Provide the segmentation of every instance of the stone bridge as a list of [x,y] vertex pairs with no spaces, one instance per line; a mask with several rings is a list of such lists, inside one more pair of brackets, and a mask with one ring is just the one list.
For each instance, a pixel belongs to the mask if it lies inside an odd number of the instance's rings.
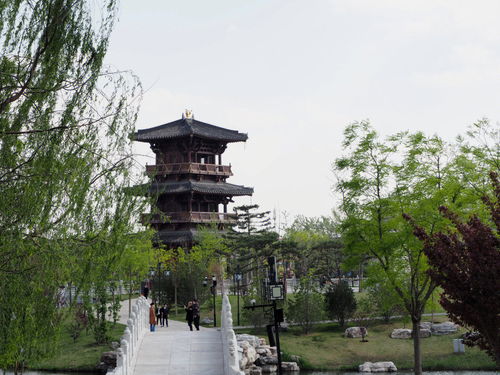
[[[232,318],[231,309],[227,295],[223,295],[223,300],[221,316],[221,328],[208,328],[200,327],[200,331],[189,331],[186,323],[169,320],[169,327],[157,327],[156,332],[149,332],[149,302],[143,297],[138,298],[133,307],[131,316],[126,322],[127,326],[118,349],[117,367],[106,374],[111,375],[243,375],[244,373],[239,369],[236,337],[232,328]],[[122,316],[127,316],[128,312],[123,311]]]

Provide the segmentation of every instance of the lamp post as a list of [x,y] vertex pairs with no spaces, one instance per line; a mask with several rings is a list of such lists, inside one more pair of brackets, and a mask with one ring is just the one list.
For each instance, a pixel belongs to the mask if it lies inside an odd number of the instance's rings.
[[[150,271],[149,274],[150,278],[154,280],[155,272],[154,268],[152,267],[150,267]],[[154,299],[154,297],[156,294],[156,290],[153,289],[153,294],[152,299]],[[148,286],[151,287],[153,286],[151,282],[151,285]],[[149,281],[148,279],[148,283],[149,285]]]
[[242,276],[240,267],[238,264],[235,276],[236,281],[237,285],[237,323],[239,327],[240,325],[240,281],[242,280]]
[[156,303],[157,301],[157,306],[161,305],[160,304],[161,292],[161,262],[158,262],[157,266],[158,284],[158,291],[157,298],[158,296]]
[[218,326],[217,325],[216,316],[216,292],[217,280],[215,275],[213,275],[212,278],[212,285],[211,289],[213,296],[213,305],[214,323],[214,327]]

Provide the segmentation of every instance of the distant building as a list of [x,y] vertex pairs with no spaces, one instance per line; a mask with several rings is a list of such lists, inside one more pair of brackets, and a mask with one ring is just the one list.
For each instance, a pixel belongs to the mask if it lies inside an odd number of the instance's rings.
[[249,196],[253,194],[253,188],[226,183],[227,178],[232,176],[231,165],[222,165],[222,156],[228,143],[247,141],[247,135],[234,130],[227,129],[201,122],[194,119],[188,110],[181,119],[152,128],[140,130],[135,134],[135,141],[148,142],[156,156],[156,165],[147,165],[146,170],[153,180],[148,186],[148,194],[157,197],[151,213],[143,215],[143,223],[152,225],[157,231],[156,242],[170,248],[182,247],[189,248],[194,244],[197,229],[201,224],[206,226],[215,224],[218,229],[222,231],[235,220],[234,215],[227,213],[227,206],[235,196]]

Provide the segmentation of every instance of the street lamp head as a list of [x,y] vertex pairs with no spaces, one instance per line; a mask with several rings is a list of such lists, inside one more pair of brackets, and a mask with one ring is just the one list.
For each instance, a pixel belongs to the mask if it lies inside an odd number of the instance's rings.
[[208,279],[206,276],[203,281],[203,285],[205,288],[208,284]]
[[257,300],[254,299],[250,300],[250,303],[253,305],[257,304],[256,303],[256,301]]
[[212,281],[216,281],[216,277],[214,274],[212,277]]

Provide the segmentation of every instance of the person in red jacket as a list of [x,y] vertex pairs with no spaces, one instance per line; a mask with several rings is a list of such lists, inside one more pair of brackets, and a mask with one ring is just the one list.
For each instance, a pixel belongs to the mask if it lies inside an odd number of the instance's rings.
[[149,314],[150,327],[150,331],[153,332],[155,331],[155,327],[157,323],[156,316],[155,308],[155,304],[153,301],[150,305]]

